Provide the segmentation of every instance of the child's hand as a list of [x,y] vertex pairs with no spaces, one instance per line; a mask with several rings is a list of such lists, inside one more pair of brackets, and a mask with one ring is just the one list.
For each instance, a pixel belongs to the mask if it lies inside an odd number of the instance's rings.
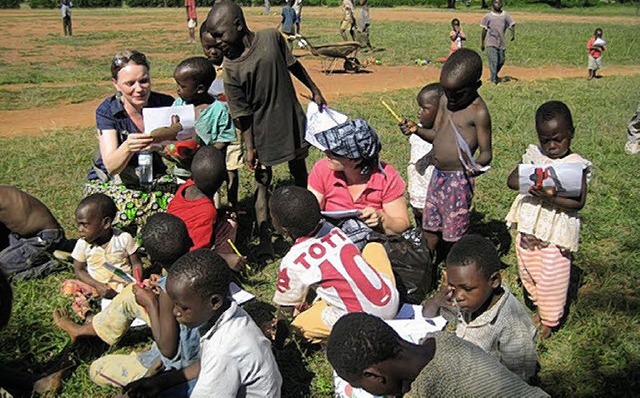
[[255,171],[259,164],[259,160],[258,160],[256,151],[255,150],[253,151],[246,151],[245,154],[245,161],[250,172],[255,172]]
[[557,195],[557,191],[555,187],[542,187],[534,185],[528,191],[532,196],[536,197],[545,201],[551,201]]
[[118,293],[109,286],[110,285],[104,284],[97,284],[99,285],[95,286],[99,296],[104,298],[111,299],[115,297]]
[[403,121],[398,124],[402,132],[405,136],[409,136],[412,134],[416,133],[418,127],[416,123],[410,120],[406,119],[403,120]]
[[146,309],[150,308],[157,304],[157,296],[151,289],[141,288],[136,285],[134,285],[132,290],[135,297],[136,303],[145,308]]

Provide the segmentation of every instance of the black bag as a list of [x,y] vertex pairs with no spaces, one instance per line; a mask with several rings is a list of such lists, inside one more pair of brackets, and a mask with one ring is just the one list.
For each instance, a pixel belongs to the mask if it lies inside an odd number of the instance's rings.
[[396,278],[396,284],[401,296],[402,301],[413,304],[417,304],[421,303],[432,284],[432,274],[431,257],[425,242],[420,228],[414,228],[406,231],[401,235],[394,235],[390,236],[374,231],[369,236],[369,241],[382,243],[386,251]]

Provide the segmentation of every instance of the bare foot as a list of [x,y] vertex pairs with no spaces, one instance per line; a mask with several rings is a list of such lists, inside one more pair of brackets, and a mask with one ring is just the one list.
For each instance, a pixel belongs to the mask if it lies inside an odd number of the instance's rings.
[[66,310],[61,308],[53,310],[53,316],[54,324],[64,331],[68,333],[71,339],[72,343],[79,337],[81,325],[76,324],[71,318]]
[[536,311],[531,317],[532,322],[535,327],[539,329],[541,324],[541,319],[538,313]]
[[541,338],[543,339],[547,339],[551,337],[552,331],[551,327],[541,324],[539,329]]

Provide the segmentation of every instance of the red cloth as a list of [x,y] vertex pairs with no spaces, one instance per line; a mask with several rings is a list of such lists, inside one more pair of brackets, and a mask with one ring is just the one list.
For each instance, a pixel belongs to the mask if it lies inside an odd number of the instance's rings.
[[187,9],[187,15],[189,19],[197,20],[196,4],[196,0],[185,0],[185,5]]
[[366,207],[371,207],[377,210],[381,210],[384,204],[391,202],[404,194],[406,184],[399,174],[391,165],[381,162],[384,173],[375,168],[370,177],[367,186],[361,195],[354,201],[348,190],[347,183],[342,172],[335,172],[328,167],[328,158],[323,158],[315,164],[308,178],[308,186],[325,196],[325,203],[323,211],[331,211],[355,209],[362,209]]
[[167,212],[180,218],[185,222],[188,232],[194,244],[190,250],[202,248],[211,248],[215,223],[217,216],[217,211],[212,200],[207,197],[191,201],[184,197],[184,191],[189,187],[195,184],[193,180],[189,179],[186,183],[179,187],[174,197],[169,204]]
[[594,36],[587,41],[587,43],[586,47],[589,52],[589,55],[594,58],[598,58],[601,57],[602,51],[598,50],[591,49],[596,39]]

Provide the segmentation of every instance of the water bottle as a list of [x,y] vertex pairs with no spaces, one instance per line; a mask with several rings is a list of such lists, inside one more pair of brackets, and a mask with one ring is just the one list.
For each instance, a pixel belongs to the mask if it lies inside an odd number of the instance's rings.
[[150,187],[153,181],[153,156],[152,152],[148,151],[141,151],[138,156],[138,170],[139,178],[141,186],[146,187]]

